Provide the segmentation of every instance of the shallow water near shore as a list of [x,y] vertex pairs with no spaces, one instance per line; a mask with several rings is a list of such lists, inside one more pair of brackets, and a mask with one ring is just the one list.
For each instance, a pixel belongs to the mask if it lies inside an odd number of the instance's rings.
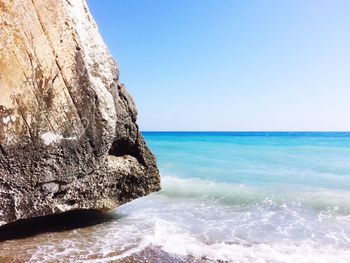
[[162,191],[124,205],[100,218],[98,223],[78,228],[44,233],[25,238],[8,240],[0,243],[0,262],[188,262],[350,262],[350,133],[232,133],[226,132],[204,133],[168,133],[148,132],[143,134],[148,144],[157,157],[162,179]]

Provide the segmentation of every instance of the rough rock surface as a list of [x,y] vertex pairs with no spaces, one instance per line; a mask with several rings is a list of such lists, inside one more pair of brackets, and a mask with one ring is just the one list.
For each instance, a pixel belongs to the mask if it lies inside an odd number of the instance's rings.
[[119,80],[119,70],[102,39],[84,0],[0,0],[0,225],[26,218],[40,216],[77,209],[110,209],[131,200],[160,189],[160,180],[154,157],[147,147],[135,123],[137,112],[133,101]]

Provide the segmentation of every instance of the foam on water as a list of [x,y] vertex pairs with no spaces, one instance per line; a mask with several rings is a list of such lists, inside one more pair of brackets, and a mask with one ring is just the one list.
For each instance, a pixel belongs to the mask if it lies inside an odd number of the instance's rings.
[[[338,192],[327,190],[328,197],[336,196],[333,202],[322,202],[321,209],[312,206],[310,200],[291,193],[281,194],[278,198],[274,192],[262,192],[257,188],[249,186],[210,182],[196,178],[188,179],[164,176],[162,182],[163,190],[156,194],[129,203],[114,211],[115,219],[93,227],[60,233],[50,233],[36,236],[29,247],[22,247],[30,256],[27,262],[51,262],[59,259],[66,262],[100,262],[117,261],[139,253],[150,247],[156,247],[172,255],[185,258],[189,256],[200,261],[204,259],[209,261],[222,260],[230,262],[350,262],[350,214],[339,213],[333,204],[338,204],[339,197]],[[309,191],[316,196],[324,196],[325,192]],[[301,196],[309,196],[309,192],[300,192]],[[0,257],[6,252],[0,248]],[[18,243],[16,250],[22,248]]]
[[115,219],[99,225],[67,232],[43,234],[35,237],[29,242],[8,241],[4,244],[0,244],[0,259],[18,250],[26,251],[26,256],[21,261],[38,262],[50,262],[60,260],[66,262],[100,262],[117,261],[150,249],[156,249],[181,258],[186,262],[189,257],[200,262],[221,260],[231,262],[350,262],[350,133],[334,134],[325,133],[317,134],[242,133],[179,134],[175,133],[163,134],[144,134],[147,141],[157,156],[162,177],[162,191],[134,201],[120,207],[114,211]]
[[262,189],[255,186],[251,186],[242,184],[233,184],[204,180],[197,178],[180,178],[169,176],[162,176],[162,189],[161,194],[176,198],[201,198],[228,204],[240,206],[271,202],[282,205],[288,202],[299,204],[306,204],[316,209],[337,212],[345,215],[350,214],[350,191],[335,190],[322,188],[300,187],[295,189],[284,185],[274,185],[273,187]]
[[161,247],[166,252],[184,256],[185,257],[189,255],[199,259],[219,260],[241,262],[330,262],[335,260],[337,262],[349,262],[350,258],[350,250],[346,249],[342,249],[332,246],[327,246],[319,247],[312,242],[293,242],[263,243],[250,243],[243,240],[227,243],[223,242],[208,244],[195,238],[190,234],[168,222],[160,220],[156,222],[153,234],[149,236],[145,236],[140,246],[140,250],[149,245],[153,245]]
[[107,257],[103,259],[90,260],[86,262],[103,262],[121,259],[144,250],[148,247],[158,247],[168,253],[180,256],[186,258],[189,256],[199,260],[205,259],[215,261],[219,260],[230,262],[316,262],[337,262],[341,263],[349,262],[350,258],[350,250],[346,249],[340,249],[334,246],[326,246],[318,247],[315,243],[310,241],[298,242],[256,243],[251,243],[241,240],[230,242],[206,243],[198,239],[183,229],[167,221],[157,219],[155,222],[152,233],[144,236],[139,245],[117,256]]

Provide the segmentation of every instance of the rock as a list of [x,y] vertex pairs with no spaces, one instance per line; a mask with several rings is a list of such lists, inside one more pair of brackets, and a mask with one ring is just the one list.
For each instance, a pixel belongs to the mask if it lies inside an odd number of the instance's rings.
[[136,123],[137,110],[132,99],[119,79],[119,70],[102,39],[84,0],[0,0],[0,203],[0,226],[21,219],[64,212],[69,210],[84,209],[107,210],[160,189],[160,179],[154,156],[147,147]]

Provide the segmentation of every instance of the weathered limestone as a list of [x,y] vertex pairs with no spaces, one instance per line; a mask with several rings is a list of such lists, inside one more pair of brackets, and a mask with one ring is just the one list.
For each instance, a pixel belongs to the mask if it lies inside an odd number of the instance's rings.
[[138,197],[159,190],[160,180],[154,157],[147,147],[135,123],[137,112],[133,101],[119,80],[119,70],[102,39],[84,0],[0,0],[0,225],[26,218],[62,212],[77,209],[110,209]]

